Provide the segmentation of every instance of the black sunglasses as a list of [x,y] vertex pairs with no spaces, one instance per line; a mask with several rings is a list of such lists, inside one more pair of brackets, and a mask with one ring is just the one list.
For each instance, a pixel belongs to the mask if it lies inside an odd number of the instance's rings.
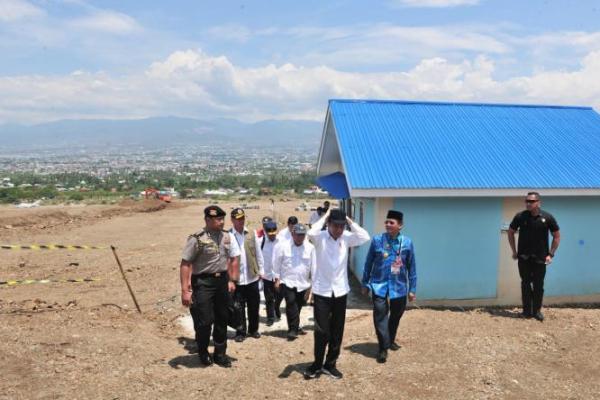
[[530,204],[540,201],[538,200],[532,200],[526,199],[525,202],[529,204]]

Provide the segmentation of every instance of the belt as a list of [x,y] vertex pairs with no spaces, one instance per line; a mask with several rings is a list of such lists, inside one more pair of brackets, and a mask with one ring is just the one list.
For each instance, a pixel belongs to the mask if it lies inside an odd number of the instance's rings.
[[194,278],[194,277],[203,279],[206,278],[218,278],[227,276],[227,272],[225,271],[221,271],[223,272],[209,273],[202,273],[193,275],[192,278]]

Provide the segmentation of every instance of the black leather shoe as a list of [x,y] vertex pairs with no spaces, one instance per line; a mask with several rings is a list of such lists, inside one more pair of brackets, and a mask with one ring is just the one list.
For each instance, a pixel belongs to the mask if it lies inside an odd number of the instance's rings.
[[298,338],[298,333],[296,331],[292,330],[287,332],[287,339],[288,341],[292,341]]
[[226,355],[214,355],[213,360],[214,358],[214,363],[224,368],[230,368],[232,365],[230,358]]
[[240,343],[244,341],[246,337],[243,335],[236,335],[234,339],[236,343],[237,342]]
[[211,354],[205,353],[203,354],[199,354],[200,361],[201,365],[208,367],[209,366],[213,364],[213,360],[210,355]]
[[395,351],[399,350],[401,347],[400,345],[395,342],[392,342],[390,346],[390,350]]
[[376,359],[378,363],[382,364],[386,362],[387,360],[387,351],[385,350],[380,350]]
[[272,319],[268,319],[266,323],[266,326],[272,326],[274,324],[274,320]]
[[539,321],[542,322],[544,321],[544,314],[540,311],[533,315],[534,318]]
[[313,362],[303,373],[303,375],[305,379],[312,379],[318,377],[321,373],[322,372],[321,368],[318,368]]
[[261,336],[260,332],[256,331],[256,332],[251,333],[249,336],[255,339],[259,339]]
[[344,374],[340,371],[334,366],[324,366],[322,369],[322,373],[323,373],[329,376],[334,379],[342,379]]
[[301,335],[306,335],[307,333],[307,331],[302,328],[299,328],[298,330],[298,334]]

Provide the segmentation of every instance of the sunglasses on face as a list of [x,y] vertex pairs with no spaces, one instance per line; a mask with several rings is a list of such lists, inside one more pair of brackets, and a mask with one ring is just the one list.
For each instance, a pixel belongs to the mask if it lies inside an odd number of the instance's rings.
[[540,200],[533,200],[527,199],[526,198],[525,203],[530,204],[532,204],[537,202]]

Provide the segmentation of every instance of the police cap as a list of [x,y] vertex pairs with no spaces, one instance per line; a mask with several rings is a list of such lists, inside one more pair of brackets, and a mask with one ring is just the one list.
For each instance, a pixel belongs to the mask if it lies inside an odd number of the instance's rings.
[[214,205],[210,205],[204,209],[204,213],[205,217],[224,217],[226,214],[226,212],[218,206]]
[[234,219],[241,219],[245,217],[245,213],[243,209],[241,208],[234,208],[231,212],[231,217]]

